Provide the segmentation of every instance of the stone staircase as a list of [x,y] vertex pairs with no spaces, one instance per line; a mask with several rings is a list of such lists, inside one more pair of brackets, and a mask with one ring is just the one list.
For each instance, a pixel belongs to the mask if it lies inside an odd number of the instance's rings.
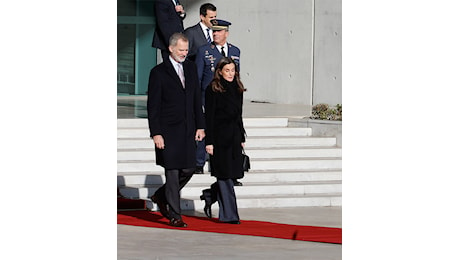
[[[341,185],[342,181],[341,158],[342,149],[336,146],[336,137],[319,137],[311,136],[312,129],[303,127],[288,127],[288,118],[244,118],[244,124],[248,135],[245,150],[251,159],[251,170],[245,173],[245,177],[240,180],[244,185],[235,188],[239,208],[251,208],[313,206],[341,206]],[[157,210],[156,205],[151,202],[149,198],[165,181],[164,171],[162,167],[155,165],[153,142],[149,137],[149,133],[147,119],[118,119],[118,162],[117,183],[121,194],[128,198],[141,199],[146,200],[148,209]],[[204,174],[194,175],[191,180],[182,190],[182,196],[181,206],[183,210],[192,210],[203,211],[204,202],[199,199],[202,190],[209,187],[216,179],[206,172]],[[213,210],[218,210],[218,203],[214,203]]]

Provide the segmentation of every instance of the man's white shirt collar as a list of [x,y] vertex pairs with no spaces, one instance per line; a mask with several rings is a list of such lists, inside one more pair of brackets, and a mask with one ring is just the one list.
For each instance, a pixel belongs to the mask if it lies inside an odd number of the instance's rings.
[[209,29],[210,39],[211,37],[211,43],[213,40],[212,31],[213,33],[212,29],[208,28],[204,23],[200,21],[200,23],[199,23],[203,32],[205,36],[206,39],[207,35],[207,29]]
[[178,70],[178,65],[182,66],[182,64],[176,61],[170,56],[169,55],[169,60],[170,60],[177,74],[179,73]]
[[[228,43],[226,42],[223,46],[224,47],[224,51],[225,51],[227,58],[228,56]],[[221,45],[217,45],[216,43],[216,47],[217,47],[220,53],[221,50],[222,45],[221,47]]]

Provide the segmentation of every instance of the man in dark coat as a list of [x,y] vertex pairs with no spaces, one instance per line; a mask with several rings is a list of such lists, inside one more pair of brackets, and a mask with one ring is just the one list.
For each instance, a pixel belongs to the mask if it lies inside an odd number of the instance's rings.
[[[211,20],[215,20],[217,13],[217,9],[214,5],[209,3],[206,3],[200,6],[200,22],[193,26],[189,27],[185,30],[185,34],[189,40],[189,51],[187,59],[195,61],[198,48],[202,46],[210,43],[213,41],[212,32],[212,25]],[[197,154],[196,169],[195,174],[203,174],[204,172],[203,166],[205,165],[207,155],[206,153],[204,141],[197,143]]]
[[183,33],[174,33],[170,40],[169,46],[170,56],[151,70],[149,81],[147,107],[150,136],[153,140],[155,145],[156,163],[165,168],[166,183],[156,191],[151,198],[158,206],[162,215],[170,219],[170,225],[178,227],[188,226],[182,221],[180,205],[180,191],[191,178],[195,170],[196,150],[196,141],[201,141],[204,137],[205,122],[201,104],[201,93],[198,81],[196,67],[193,62],[186,60],[188,49],[188,40]]
[[206,3],[201,5],[199,10],[200,14],[200,22],[193,26],[189,27],[185,30],[185,34],[189,40],[189,48],[188,59],[195,61],[196,55],[198,48],[213,41],[212,34],[212,27],[211,20],[215,19],[217,15],[217,7],[210,3]]
[[161,50],[163,60],[166,60],[169,55],[168,44],[169,46],[169,40],[172,35],[177,32],[184,32],[183,20],[186,16],[185,10],[178,0],[155,0],[154,5],[156,20],[156,25],[153,39],[152,43],[152,47],[156,48]]

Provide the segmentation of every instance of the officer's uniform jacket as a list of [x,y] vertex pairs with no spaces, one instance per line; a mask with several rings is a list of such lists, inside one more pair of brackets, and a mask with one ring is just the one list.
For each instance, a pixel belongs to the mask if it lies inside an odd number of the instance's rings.
[[[195,62],[197,66],[198,76],[201,88],[202,96],[202,102],[204,107],[205,101],[205,91],[208,86],[212,80],[218,63],[222,57],[221,53],[214,42],[202,46],[198,49]],[[228,47],[227,56],[233,59],[237,66],[236,70],[240,71],[240,49],[237,47],[227,42]]]

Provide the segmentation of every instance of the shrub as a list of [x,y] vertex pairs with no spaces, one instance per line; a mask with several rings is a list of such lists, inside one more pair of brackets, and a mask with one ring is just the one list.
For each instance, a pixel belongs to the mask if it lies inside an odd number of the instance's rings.
[[334,108],[330,108],[329,105],[325,104],[318,104],[314,106],[313,105],[311,119],[327,120],[331,120],[342,121],[342,106],[341,104],[337,104]]

